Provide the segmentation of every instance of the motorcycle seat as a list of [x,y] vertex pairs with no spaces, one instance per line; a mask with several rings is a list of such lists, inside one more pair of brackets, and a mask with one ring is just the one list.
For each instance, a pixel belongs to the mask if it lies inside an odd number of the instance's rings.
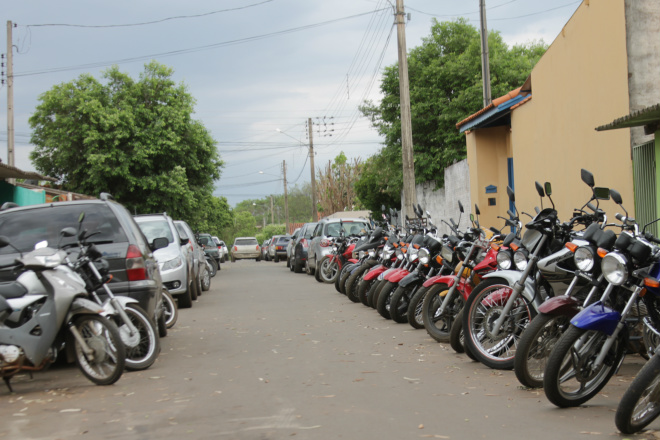
[[0,282],[0,295],[6,299],[10,299],[17,298],[21,297],[28,293],[27,289],[23,285],[16,281],[10,281],[8,282]]

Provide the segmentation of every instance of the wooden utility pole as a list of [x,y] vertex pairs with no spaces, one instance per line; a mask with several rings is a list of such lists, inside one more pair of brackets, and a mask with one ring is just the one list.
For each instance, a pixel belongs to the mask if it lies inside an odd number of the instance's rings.
[[399,77],[400,95],[401,140],[402,146],[403,178],[403,189],[404,215],[408,214],[412,216],[413,211],[413,205],[416,204],[415,179],[412,134],[410,101],[406,43],[405,32],[405,16],[403,0],[396,0],[396,17],[398,44]]
[[284,192],[284,198],[285,220],[285,232],[288,234],[292,233],[289,230],[289,223],[288,200],[287,183],[286,174],[286,163],[287,162],[283,161],[283,170]]
[[312,202],[312,221],[315,222],[317,221],[317,207],[316,194],[315,171],[314,161],[313,138],[313,131],[312,120],[311,116],[308,120],[309,151],[311,174],[311,180]]
[[486,107],[491,103],[491,96],[490,79],[489,58],[488,37],[485,6],[485,0],[479,0],[480,4],[480,22],[481,44],[482,71],[483,89],[483,106]]
[[271,220],[271,224],[274,224],[274,214],[273,201],[273,197],[274,196],[270,195],[270,200]]
[[12,21],[7,21],[7,157],[8,165],[15,166],[14,159],[14,117],[13,82],[13,58]]

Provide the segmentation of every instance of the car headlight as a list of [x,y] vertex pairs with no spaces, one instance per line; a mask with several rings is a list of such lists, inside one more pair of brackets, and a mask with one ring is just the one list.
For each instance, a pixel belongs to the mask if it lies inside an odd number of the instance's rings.
[[518,270],[523,271],[526,269],[528,263],[527,256],[525,252],[521,250],[517,250],[519,251],[516,251],[513,258],[515,265]]
[[606,280],[610,283],[616,285],[620,285],[624,284],[628,277],[627,261],[623,256],[615,252],[611,252],[604,256],[601,263],[601,270]]
[[498,251],[496,258],[497,264],[499,269],[504,270],[510,270],[513,264],[511,253],[508,250]]
[[423,264],[428,264],[430,260],[430,255],[428,250],[424,248],[420,248],[418,254],[419,261]]
[[578,247],[575,252],[574,257],[574,261],[577,267],[581,270],[586,272],[591,271],[594,265],[594,255],[592,249],[589,247]]
[[173,259],[167,261],[163,263],[161,270],[166,271],[175,269],[180,266],[183,265],[183,259],[180,257],[182,256],[178,256]]

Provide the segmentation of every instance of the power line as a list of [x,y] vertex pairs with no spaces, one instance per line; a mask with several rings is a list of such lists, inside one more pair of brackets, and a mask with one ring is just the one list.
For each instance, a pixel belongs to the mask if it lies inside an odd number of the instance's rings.
[[368,12],[312,24],[250,37],[232,40],[184,49],[176,50],[154,54],[139,56],[111,61],[104,61],[85,64],[40,70],[30,71],[19,73],[14,73],[13,77],[20,77],[75,70],[88,69],[152,59],[158,57],[167,57],[214,49],[239,44],[256,41],[270,37],[283,35],[324,26],[347,20],[372,14],[379,11]]
[[173,20],[204,17],[225,12],[227,12],[245,9],[261,5],[267,3],[274,1],[272,0],[264,0],[262,2],[244,6],[221,10],[213,11],[205,13],[192,15],[168,17],[163,19],[146,22],[127,24],[97,25],[64,24],[38,24],[24,25],[27,27],[67,27],[90,28],[105,28],[128,27],[140,26],[161,23],[167,21]]

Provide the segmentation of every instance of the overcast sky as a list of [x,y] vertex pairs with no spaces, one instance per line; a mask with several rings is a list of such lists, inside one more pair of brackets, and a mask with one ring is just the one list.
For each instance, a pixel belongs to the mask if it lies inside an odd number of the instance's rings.
[[[136,79],[149,59],[154,59],[173,68],[175,81],[184,83],[197,102],[195,116],[209,129],[226,164],[221,181],[216,182],[216,195],[225,195],[232,206],[241,200],[283,193],[282,161],[286,161],[289,186],[311,180],[308,156],[307,118],[313,119],[316,168],[322,166],[342,151],[348,156],[365,159],[379,150],[381,139],[356,109],[365,99],[378,100],[381,68],[394,64],[397,58],[396,33],[390,0],[196,0],[188,2],[177,0],[97,0],[34,0],[5,2],[0,15],[3,24],[10,20],[18,25],[13,29],[16,166],[25,170],[35,170],[28,157],[31,150],[28,119],[38,104],[38,96],[56,85],[88,72],[99,79],[102,71],[114,63]],[[550,45],[582,1],[578,0],[486,0],[488,31],[498,30],[509,45],[542,39]],[[479,0],[405,0],[406,12],[410,13],[406,34],[408,50],[418,45],[430,31],[433,17],[442,22],[463,16],[479,27]],[[7,164],[7,85],[0,87],[0,158]],[[6,53],[6,36],[1,50]]]

